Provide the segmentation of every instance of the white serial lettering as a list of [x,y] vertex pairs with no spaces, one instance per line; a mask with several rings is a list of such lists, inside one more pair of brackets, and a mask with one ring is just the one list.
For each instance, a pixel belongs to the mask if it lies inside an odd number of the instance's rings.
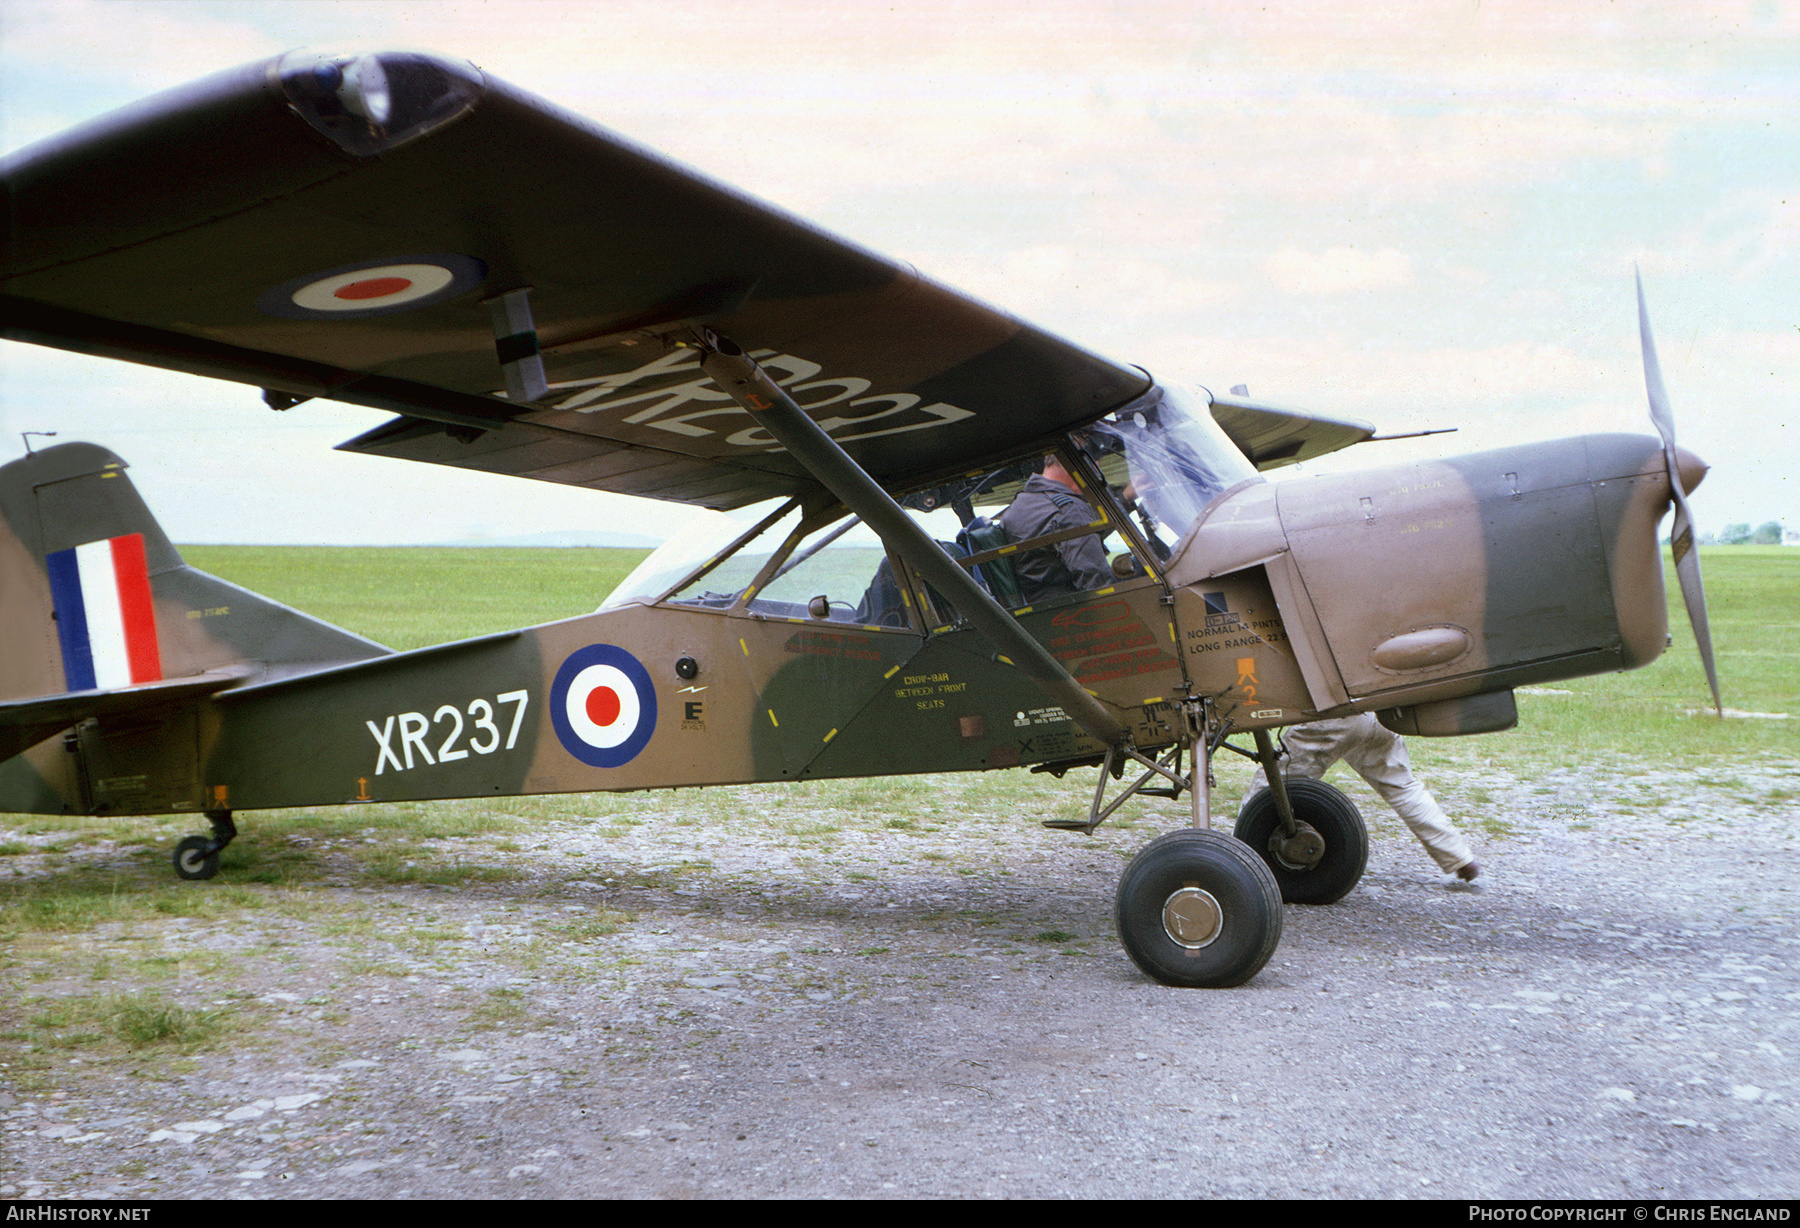
[[447,717],[454,727],[439,748],[438,759],[439,763],[452,761],[466,757],[469,752],[465,749],[451,749],[460,737],[463,729],[462,716],[454,706],[446,704],[440,707],[434,715],[434,723],[442,723]]
[[515,747],[529,697],[526,689],[497,695],[498,702],[504,703],[517,703],[506,743],[506,749],[510,750]]
[[[462,708],[450,703],[439,705],[429,720],[422,711],[407,711],[387,716],[381,725],[370,719],[364,723],[377,747],[376,775],[452,763],[474,756],[485,756],[500,750],[516,749],[529,702],[529,690],[522,689],[487,698],[475,698]],[[496,706],[512,705],[510,724],[504,734],[496,720]],[[436,728],[437,749],[434,753],[427,742]]]
[[548,386],[551,391],[561,392],[579,388],[574,394],[555,404],[554,408],[594,412],[583,407],[589,403],[640,380],[668,374],[698,371],[700,367],[699,358],[696,352],[691,350],[675,350],[660,356],[643,366],[631,371],[598,378],[554,383]]
[[634,424],[649,424],[678,433],[699,436],[712,433],[706,430],[678,425],[673,426],[657,421],[659,416],[695,401],[727,404],[733,408],[711,411],[729,413],[736,409],[728,395],[718,389],[709,378],[704,376],[699,379],[670,388],[653,390],[600,403],[583,406],[579,412],[586,413],[618,409],[643,401],[654,401],[647,408],[626,416],[623,421]]
[[388,763],[392,763],[396,771],[402,770],[400,761],[391,748],[390,742],[396,718],[390,715],[382,728],[378,730],[372,720],[365,723],[379,747],[376,775],[380,775]]
[[[553,383],[550,391],[563,396],[547,408],[585,413],[622,413],[619,421],[696,439],[722,435],[730,446],[763,451],[783,450],[763,428],[754,425],[733,431],[730,423],[716,420],[750,417],[702,371],[697,351],[682,350],[662,355],[633,370],[602,377]],[[778,385],[789,390],[796,403],[810,412],[841,404],[852,410],[868,408],[868,412],[817,419],[821,428],[842,443],[938,427],[974,416],[973,412],[942,402],[922,406],[917,393],[869,393],[873,382],[861,376],[823,376],[819,363],[766,349],[752,353]],[[871,423],[910,411],[911,420],[873,430],[865,429]]]
[[424,736],[429,727],[429,722],[421,713],[413,712],[399,713],[399,722],[406,769],[414,766],[413,748],[416,746],[425,764],[432,764],[436,762],[424,744]]

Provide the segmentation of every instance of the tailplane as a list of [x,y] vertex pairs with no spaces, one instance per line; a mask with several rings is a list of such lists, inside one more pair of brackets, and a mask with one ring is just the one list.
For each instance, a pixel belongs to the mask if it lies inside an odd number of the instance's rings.
[[386,655],[385,647],[187,566],[127,478],[125,461],[97,444],[73,443],[52,447],[0,467],[0,762],[83,720],[115,718],[167,705],[252,680],[265,681]]

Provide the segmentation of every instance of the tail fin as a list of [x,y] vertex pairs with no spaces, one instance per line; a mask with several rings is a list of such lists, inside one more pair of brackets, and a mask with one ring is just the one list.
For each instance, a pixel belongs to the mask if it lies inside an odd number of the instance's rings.
[[0,761],[77,722],[228,686],[243,678],[271,679],[384,655],[386,648],[187,566],[135,491],[120,457],[94,444],[72,443],[52,447],[0,467]]

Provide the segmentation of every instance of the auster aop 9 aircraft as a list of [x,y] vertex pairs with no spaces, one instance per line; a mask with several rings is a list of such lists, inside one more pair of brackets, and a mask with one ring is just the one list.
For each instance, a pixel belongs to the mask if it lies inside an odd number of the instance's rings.
[[1664,439],[1602,434],[1277,486],[1257,471],[1370,439],[1372,426],[1160,385],[693,173],[464,64],[407,52],[334,57],[293,53],[160,95],[23,151],[1,166],[8,195],[0,306],[5,337],[246,383],[276,410],[327,397],[399,414],[341,448],[698,505],[722,512],[720,532],[658,550],[593,615],[417,651],[391,651],[187,567],[134,493],[120,458],[90,443],[53,446],[0,469],[0,808],[48,814],[204,813],[213,830],[176,848],[183,878],[211,877],[238,810],[1015,767],[1100,767],[1086,831],[1139,791],[1191,797],[1193,827],[1155,840],[1125,870],[1116,898],[1120,938],[1145,973],[1175,985],[1230,986],[1254,976],[1279,942],[1283,901],[1336,901],[1362,874],[1368,838],[1354,806],[1326,787],[1280,788],[1247,806],[1234,836],[1210,829],[1210,760],[1222,747],[1276,766],[1272,727],[1367,710],[1401,733],[1451,736],[1510,727],[1514,687],[1646,664],[1667,642],[1657,528],[1672,499],[1679,573],[1712,675],[1685,495],[1705,467],[1675,445],[1639,295],[1651,409]]

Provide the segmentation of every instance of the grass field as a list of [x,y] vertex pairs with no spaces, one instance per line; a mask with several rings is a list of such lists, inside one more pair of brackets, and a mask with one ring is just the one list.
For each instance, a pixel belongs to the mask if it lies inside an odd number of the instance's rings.
[[191,565],[400,651],[590,613],[649,552],[644,550],[579,548],[557,549],[187,546],[180,549]]

